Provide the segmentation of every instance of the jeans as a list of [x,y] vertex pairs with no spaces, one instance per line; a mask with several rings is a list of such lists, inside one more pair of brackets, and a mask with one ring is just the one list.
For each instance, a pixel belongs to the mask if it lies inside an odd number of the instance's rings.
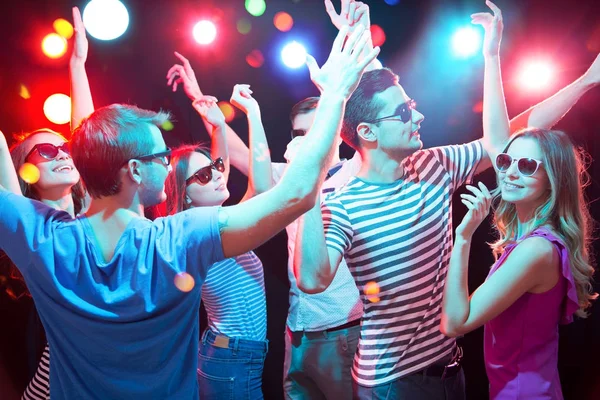
[[[208,328],[203,334],[199,344],[197,376],[199,387],[199,399],[224,399],[246,400],[263,399],[261,385],[264,362],[268,349],[268,341],[254,341],[235,338],[229,338],[227,343],[223,336],[218,337]],[[220,347],[227,345],[227,348]]]
[[285,399],[290,400],[306,399],[315,400],[325,399],[332,400],[348,400],[352,398],[352,382],[351,371],[353,359],[357,348],[360,331],[360,325],[334,331],[302,332],[293,332],[287,329],[285,339],[284,384],[283,384]]
[[465,386],[464,373],[461,368],[455,375],[443,379],[440,377],[423,375],[418,372],[381,385],[370,387],[361,386],[354,382],[354,400],[378,400],[399,399],[422,400],[465,400]]

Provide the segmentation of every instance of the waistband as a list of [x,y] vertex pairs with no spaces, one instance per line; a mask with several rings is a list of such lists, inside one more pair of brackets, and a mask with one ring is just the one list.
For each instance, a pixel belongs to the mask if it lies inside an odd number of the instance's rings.
[[288,331],[295,336],[305,336],[308,338],[314,338],[326,336],[330,333],[338,332],[347,329],[358,326],[360,326],[361,319],[359,318],[337,326],[322,330],[316,331],[292,331],[287,327]]
[[232,338],[222,335],[216,334],[209,329],[206,329],[202,335],[201,342],[205,344],[207,343],[213,346],[226,349],[230,349],[236,351],[257,351],[266,354],[268,351],[268,340],[259,341],[237,338]]

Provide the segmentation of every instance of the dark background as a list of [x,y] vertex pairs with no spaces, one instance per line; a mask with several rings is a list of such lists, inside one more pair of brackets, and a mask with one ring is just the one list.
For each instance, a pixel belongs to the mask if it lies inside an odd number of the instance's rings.
[[[262,110],[263,119],[274,161],[282,161],[290,130],[288,115],[292,105],[305,97],[319,94],[309,80],[307,69],[289,70],[280,63],[278,54],[285,41],[295,39],[303,42],[320,63],[324,62],[336,30],[331,24],[320,0],[268,0],[265,14],[257,18],[246,14],[242,0],[124,0],[130,15],[130,26],[123,37],[105,43],[91,38],[87,69],[96,107],[116,102],[132,103],[144,108],[170,110],[175,116],[175,128],[164,135],[168,145],[208,139],[203,126],[183,92],[173,93],[166,85],[165,73],[176,60],[172,53],[175,49],[190,58],[203,92],[228,100],[234,83],[250,83]],[[401,83],[425,116],[420,135],[426,147],[470,141],[481,136],[481,114],[473,109],[482,99],[483,61],[481,55],[465,60],[452,58],[449,48],[450,36],[456,27],[469,23],[471,13],[486,10],[484,2],[471,0],[401,0],[398,5],[389,6],[382,0],[369,1],[372,23],[382,26],[387,36],[379,60],[399,74]],[[519,1],[497,0],[504,13],[505,27],[502,49],[503,73],[509,114],[513,116],[545,98],[581,75],[600,51],[600,2],[593,0],[541,0]],[[40,51],[41,38],[52,31],[52,23],[58,16],[71,20],[71,6],[85,6],[83,1],[49,0],[21,0],[0,2],[0,129],[10,138],[13,133],[48,127],[68,135],[68,125],[58,126],[46,121],[41,107],[47,96],[56,92],[69,93],[67,64],[69,52],[60,60],[48,60]],[[600,343],[600,312],[596,304],[591,316],[561,329],[560,368],[565,398],[572,399],[600,399]],[[282,233],[256,251],[265,267],[270,348],[265,367],[263,387],[266,399],[281,399],[283,337],[287,308],[286,236]],[[35,340],[19,328],[27,323],[31,306],[27,300],[12,302],[0,295],[0,399],[14,398],[27,382],[27,347],[36,348]],[[566,131],[593,156],[599,153],[600,87],[587,93],[558,126]],[[464,363],[468,399],[486,399],[487,383],[483,363],[482,330],[477,330],[461,340],[466,355]],[[539,54],[553,61],[556,69],[555,80],[547,89],[532,93],[519,88],[517,76],[521,61]],[[475,239],[471,258],[470,283],[473,289],[483,281],[493,260],[486,242],[493,241],[489,225],[484,224]],[[219,34],[215,43],[207,47],[196,45],[191,36],[192,25],[203,16],[217,18]],[[593,216],[599,221],[600,172],[597,161],[589,169],[592,179],[588,192]],[[271,21],[277,11],[289,12],[295,20],[294,28],[288,33],[278,32]],[[246,187],[246,180],[233,170],[230,180],[231,202],[239,200]],[[248,67],[244,58],[252,49],[260,49],[265,56],[265,64],[259,69]],[[244,15],[252,22],[252,31],[245,36],[238,33],[234,24]],[[248,137],[245,120],[238,115],[231,124],[244,140]],[[466,210],[456,201],[454,217],[457,225]],[[20,84],[26,85],[32,96],[27,101],[19,96]],[[489,186],[494,186],[493,174],[489,171],[480,177]],[[342,156],[351,156],[348,148],[342,147]]]

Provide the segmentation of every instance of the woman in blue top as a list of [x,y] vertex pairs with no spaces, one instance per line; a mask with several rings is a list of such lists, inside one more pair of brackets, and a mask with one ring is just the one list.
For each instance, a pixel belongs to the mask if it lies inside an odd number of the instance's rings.
[[[202,286],[202,298],[208,317],[208,328],[204,331],[199,345],[198,362],[198,379],[200,399],[263,399],[261,390],[263,366],[268,347],[266,336],[266,302],[262,264],[253,251],[212,265]],[[166,185],[168,214],[172,214],[194,207],[221,206],[229,197],[227,186],[229,170],[229,159],[225,139],[226,129],[225,118],[216,103],[216,99],[201,93],[188,60],[176,52],[183,65],[174,65],[167,76],[175,91],[178,83],[182,83],[195,108],[203,117],[212,140],[211,152],[195,145],[185,145],[173,151],[172,158],[173,172],[169,175]],[[246,113],[249,124],[250,169],[248,189],[242,201],[269,189],[271,185],[271,162],[258,104],[251,96],[252,92],[248,85],[235,85],[230,102]]]

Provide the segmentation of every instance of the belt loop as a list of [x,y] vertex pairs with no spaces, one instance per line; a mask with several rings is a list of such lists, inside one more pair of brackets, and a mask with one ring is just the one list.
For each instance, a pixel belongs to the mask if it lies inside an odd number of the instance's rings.
[[269,341],[267,338],[265,341],[265,354],[268,353],[269,347]]
[[206,345],[207,341],[208,329],[206,329],[203,333],[201,339],[202,344],[205,345]]
[[239,339],[238,337],[231,339],[230,340],[230,344],[232,339],[233,341],[233,348],[232,346],[233,354],[235,355],[237,354],[239,347]]

